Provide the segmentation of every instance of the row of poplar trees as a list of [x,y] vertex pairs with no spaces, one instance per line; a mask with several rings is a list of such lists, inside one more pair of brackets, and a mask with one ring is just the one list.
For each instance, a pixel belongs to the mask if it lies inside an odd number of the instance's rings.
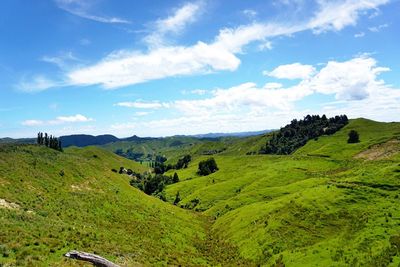
[[37,136],[37,144],[39,145],[43,145],[50,148],[60,151],[62,151],[62,148],[61,141],[57,138],[51,135],[49,135],[46,133],[39,132]]

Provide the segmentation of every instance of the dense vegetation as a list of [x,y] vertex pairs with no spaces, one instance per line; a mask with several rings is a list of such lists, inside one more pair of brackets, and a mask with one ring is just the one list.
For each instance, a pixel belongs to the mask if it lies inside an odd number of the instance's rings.
[[37,135],[37,144],[39,145],[43,145],[50,148],[60,151],[63,151],[61,141],[57,138],[51,135],[49,135],[46,133],[39,132]]
[[346,115],[336,116],[328,119],[324,114],[321,118],[319,115],[308,115],[302,120],[292,120],[291,123],[282,128],[269,139],[265,147],[261,151],[261,153],[268,154],[278,154],[285,155],[293,153],[297,149],[305,145],[308,140],[317,138],[323,135],[331,135],[340,129],[348,123],[348,119]]

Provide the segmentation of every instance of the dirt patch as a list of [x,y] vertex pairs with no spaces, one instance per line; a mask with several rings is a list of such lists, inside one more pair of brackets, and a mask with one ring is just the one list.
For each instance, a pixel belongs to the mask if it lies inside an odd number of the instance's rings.
[[6,201],[5,199],[0,199],[0,208],[13,209],[18,209],[21,207],[18,204]]
[[396,139],[393,139],[381,144],[374,145],[370,148],[356,155],[355,158],[369,160],[377,160],[390,158],[392,156],[400,152],[400,140]]

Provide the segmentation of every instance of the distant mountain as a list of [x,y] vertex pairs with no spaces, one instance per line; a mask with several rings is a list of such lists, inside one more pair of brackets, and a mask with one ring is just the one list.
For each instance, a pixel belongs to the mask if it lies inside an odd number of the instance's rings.
[[7,137],[5,138],[0,138],[0,144],[34,144],[36,142],[36,138],[23,138],[15,139]]
[[242,132],[224,133],[212,133],[204,134],[192,135],[193,137],[202,138],[210,138],[229,137],[246,137],[250,136],[261,135],[272,131],[274,130],[264,130],[260,131],[256,131]]
[[109,143],[114,142],[120,141],[120,139],[112,135],[102,135],[96,136],[80,134],[79,135],[75,135],[61,136],[60,139],[63,147],[74,146],[82,147],[86,146],[95,145],[101,145]]
[[[141,137],[134,135],[130,137],[123,138],[119,138],[113,135],[108,134],[95,136],[83,134],[69,135],[59,137],[63,147],[67,147],[72,146],[82,147],[94,145],[103,145],[116,142],[123,141],[138,143],[155,140],[161,140],[167,138],[183,138],[187,137],[189,138],[210,139],[208,140],[224,137],[247,137],[259,135],[267,133],[273,130],[264,130],[262,131],[236,132],[230,133],[212,133],[192,135],[179,135],[172,137],[165,137],[161,138],[151,137]],[[16,139],[5,137],[7,138],[0,138],[0,144],[4,143],[25,144],[32,144],[36,143],[36,138],[24,138]]]

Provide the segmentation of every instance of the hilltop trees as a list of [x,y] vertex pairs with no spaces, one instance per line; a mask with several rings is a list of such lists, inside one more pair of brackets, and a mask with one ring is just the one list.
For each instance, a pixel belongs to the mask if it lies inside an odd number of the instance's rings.
[[267,141],[265,148],[261,149],[260,153],[267,154],[290,154],[302,146],[306,144],[308,140],[317,138],[323,135],[331,135],[340,129],[348,123],[348,119],[346,115],[336,116],[328,119],[324,114],[321,118],[319,115],[308,115],[302,120],[292,120],[291,123],[280,129],[278,132],[273,134],[271,139]]
[[347,142],[350,143],[356,143],[360,142],[359,137],[359,135],[357,131],[353,130],[351,130],[348,134],[348,138]]
[[50,148],[60,151],[63,151],[61,141],[57,138],[51,135],[49,135],[46,133],[39,132],[37,135],[37,144],[39,145],[43,145]]
[[215,172],[219,169],[218,168],[216,162],[214,158],[209,158],[209,159],[199,162],[198,174],[201,175],[205,176]]

